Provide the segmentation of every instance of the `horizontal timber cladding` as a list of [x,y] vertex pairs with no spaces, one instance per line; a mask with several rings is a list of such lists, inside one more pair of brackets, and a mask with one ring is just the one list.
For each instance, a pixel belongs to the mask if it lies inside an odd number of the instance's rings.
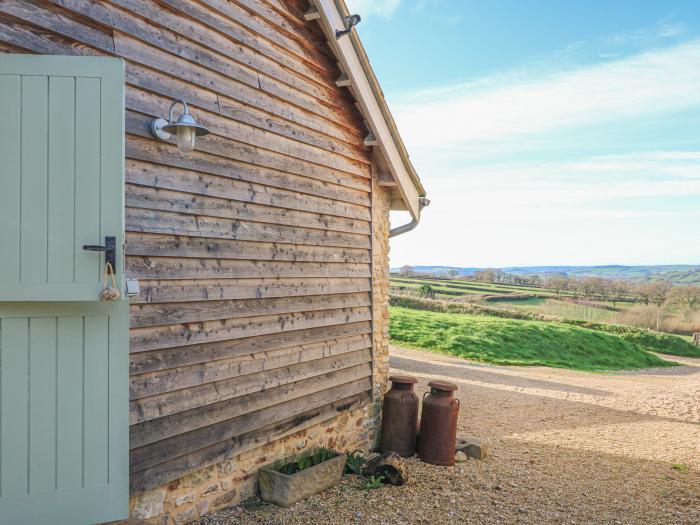
[[133,425],[130,430],[130,443],[132,448],[138,448],[168,438],[180,435],[184,432],[200,429],[240,416],[333,387],[339,383],[357,381],[367,377],[371,368],[369,362],[364,364],[350,365],[345,368],[314,376],[303,382],[282,383],[278,386],[260,389],[240,390],[245,394],[207,405],[200,409],[192,409],[146,421]]
[[307,279],[271,278],[269,279],[223,279],[219,281],[213,280],[176,280],[172,281],[142,280],[141,285],[141,294],[135,303],[157,303],[227,299],[298,296],[310,294],[345,293],[361,291],[370,291],[371,287],[369,278],[352,279],[348,278],[318,279]]
[[[126,88],[126,275],[140,280],[141,294],[131,302],[130,359],[131,488],[137,491],[157,486],[368,403],[372,384],[371,193],[372,160],[362,141],[367,132],[348,92],[334,84],[340,72],[316,26],[286,15],[277,0],[15,0],[0,2],[0,52],[53,54],[116,55],[125,58]],[[172,100],[187,99],[194,117],[212,131],[197,141],[196,152],[182,153],[171,143],[156,142],[150,135],[150,119],[166,115]]]
[[369,263],[369,255],[366,249],[311,246],[253,241],[236,241],[228,239],[218,239],[131,232],[127,255],[144,256],[156,253],[162,256],[184,256],[192,258],[213,257],[220,259],[254,259],[288,261],[337,262]]
[[281,332],[260,336],[229,340],[212,343],[196,344],[147,352],[135,353],[130,354],[130,373],[135,374],[151,372],[211,361],[215,361],[240,356],[246,356],[257,353],[279,350],[287,350],[290,354],[305,349],[307,344],[324,343],[328,345],[334,344],[336,339],[367,334],[371,332],[370,322],[357,322],[337,325],[329,327],[321,327],[288,332]]
[[[370,378],[366,378],[282,402],[270,407],[248,413],[216,423],[210,424],[143,447],[133,448],[130,455],[130,472],[137,472],[171,460],[174,455],[181,455],[231,439],[266,425],[292,417],[301,415],[309,409],[315,409],[370,389]],[[205,409],[215,412],[218,407],[214,405]]]

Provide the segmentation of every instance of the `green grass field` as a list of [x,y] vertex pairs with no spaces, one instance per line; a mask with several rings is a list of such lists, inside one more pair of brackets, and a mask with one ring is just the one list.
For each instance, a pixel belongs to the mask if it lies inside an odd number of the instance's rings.
[[623,338],[618,335],[560,323],[426,311],[399,307],[391,307],[390,337],[395,344],[449,354],[478,361],[507,365],[537,365],[588,371],[624,370],[674,365],[651,353],[635,342]]
[[550,299],[538,298],[532,298],[525,301],[500,301],[497,305],[509,308],[520,308],[545,315],[548,315],[572,319],[579,319],[587,321],[602,322],[607,322],[616,317],[617,313],[616,311],[606,308],[607,305],[599,303],[580,303],[551,298]]
[[564,324],[615,335],[652,352],[671,355],[700,358],[700,348],[691,344],[691,338],[664,333],[631,326],[551,316],[525,309],[496,307],[490,304],[468,303],[463,303],[439,300],[431,300],[407,296],[391,295],[390,300],[390,305],[413,310],[490,317]]

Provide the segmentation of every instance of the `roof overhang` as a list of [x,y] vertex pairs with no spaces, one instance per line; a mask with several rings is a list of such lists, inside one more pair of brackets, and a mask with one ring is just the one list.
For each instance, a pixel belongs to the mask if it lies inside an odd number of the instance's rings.
[[349,13],[344,0],[309,0],[318,11],[317,18],[340,65],[348,80],[344,84],[351,90],[370,130],[376,141],[375,148],[379,150],[383,161],[395,183],[397,194],[392,200],[392,209],[403,209],[409,211],[415,220],[419,220],[425,191],[415,170],[411,163],[407,152],[362,45],[355,30],[336,40],[335,31],[345,29],[344,19]]

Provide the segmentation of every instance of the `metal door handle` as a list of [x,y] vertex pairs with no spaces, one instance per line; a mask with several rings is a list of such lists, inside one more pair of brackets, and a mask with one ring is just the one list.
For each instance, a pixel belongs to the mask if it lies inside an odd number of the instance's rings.
[[83,250],[90,251],[101,252],[105,252],[105,263],[111,264],[113,270],[116,274],[116,236],[105,236],[105,245],[83,245]]

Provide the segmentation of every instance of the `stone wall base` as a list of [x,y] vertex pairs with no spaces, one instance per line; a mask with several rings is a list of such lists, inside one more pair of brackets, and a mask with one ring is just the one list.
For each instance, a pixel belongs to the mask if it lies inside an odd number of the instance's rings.
[[258,448],[243,453],[231,459],[190,474],[167,485],[143,493],[133,494],[130,500],[130,519],[113,523],[113,525],[180,525],[192,522],[212,511],[239,503],[255,495],[257,491],[257,472],[261,465],[319,447],[327,447],[343,452],[374,449],[377,445],[380,413],[378,405],[374,403],[363,406]]

